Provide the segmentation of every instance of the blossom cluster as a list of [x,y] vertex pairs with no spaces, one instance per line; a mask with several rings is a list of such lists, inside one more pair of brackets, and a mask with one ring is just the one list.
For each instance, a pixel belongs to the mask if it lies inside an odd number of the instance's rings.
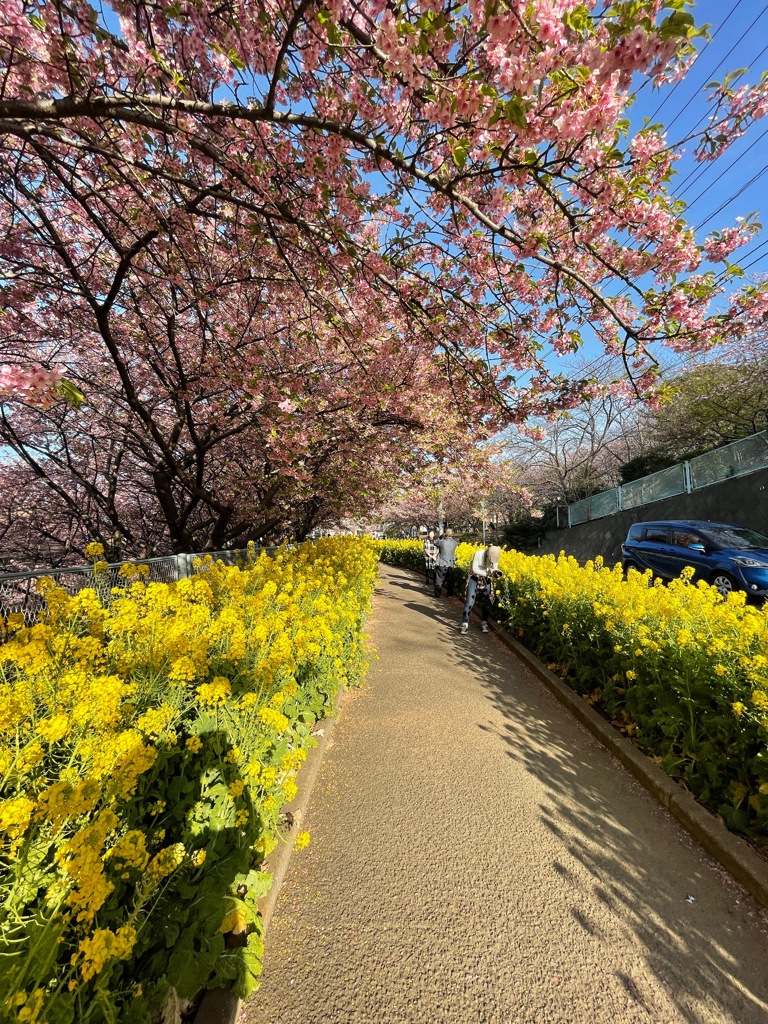
[[30,403],[44,408],[55,400],[57,396],[57,389],[62,380],[62,372],[59,368],[47,369],[39,365],[26,366],[14,365],[2,365],[0,369],[0,396],[19,397]]
[[[362,628],[376,573],[376,553],[366,540],[327,540],[247,558],[239,568],[198,560],[193,577],[170,584],[148,583],[127,570],[113,590],[86,589],[71,597],[49,579],[41,583],[47,610],[32,627],[10,616],[0,637],[0,881],[4,910],[0,923],[0,947],[4,955],[0,1007],[2,1021],[49,1024],[127,1019],[149,1023],[171,987],[188,999],[208,984],[231,982],[243,994],[256,983],[261,945],[257,901],[271,881],[259,865],[279,840],[280,807],[297,792],[295,776],[311,744],[313,723],[331,708],[339,687],[359,680],[367,661]],[[241,952],[224,955],[224,921],[234,909],[249,935]]]
[[[505,550],[500,558],[499,615],[518,638],[671,774],[679,779],[729,827],[737,831],[768,834],[768,606],[749,605],[743,592],[734,592],[724,598],[707,582],[691,583],[692,568],[667,585],[633,569],[625,576],[620,565],[606,567],[599,558],[582,566],[572,557],[532,556]],[[385,541],[380,546],[382,560],[408,568],[423,569],[422,545],[413,541]],[[474,548],[465,543],[457,549],[457,570],[466,573]]]

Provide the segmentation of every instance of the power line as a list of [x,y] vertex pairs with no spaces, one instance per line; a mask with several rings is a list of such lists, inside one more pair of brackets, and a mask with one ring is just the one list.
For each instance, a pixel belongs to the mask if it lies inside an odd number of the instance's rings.
[[[711,79],[714,74],[718,71],[766,12],[768,6],[763,8],[746,30],[742,34],[727,53],[720,61],[713,70],[707,77]],[[699,96],[702,87],[693,93],[683,107],[680,108],[674,118],[666,127],[668,131],[695,99]],[[731,12],[732,15],[743,0],[739,0],[739,4]],[[730,15],[721,24],[725,25]]]
[[[686,204],[689,208],[692,206],[708,192],[712,188],[727,174],[734,169],[739,162],[761,141],[768,135],[768,128],[766,128],[739,156],[712,181],[708,183],[704,190]],[[680,199],[695,183],[698,177],[687,187],[680,192],[675,192],[675,198]]]
[[[732,16],[738,9],[745,0],[738,0],[737,4],[728,14],[724,20],[713,33],[702,48],[697,54],[692,66],[696,64],[720,31],[727,23]],[[666,94],[649,119],[652,124],[659,113],[684,79],[676,83]]]
[[[694,167],[679,184],[678,189],[681,189],[675,193],[677,198],[681,198],[690,187],[706,173],[711,165],[708,163],[701,167]],[[758,55],[750,62],[750,66],[755,65],[768,50],[768,43]],[[697,123],[692,130],[692,134],[701,122],[707,117],[706,113]],[[735,162],[730,166],[735,166]],[[738,80],[739,75],[734,81]]]
[[726,207],[760,178],[764,174],[768,171],[768,163],[758,171],[747,183],[743,185],[717,208],[716,210],[705,218],[695,226],[694,230],[698,231],[702,226],[722,212]]
[[[714,69],[709,77],[715,74],[736,48],[752,28],[768,9],[768,4],[757,17],[743,35],[737,41],[728,53]],[[705,112],[694,125],[691,130],[691,134],[695,133],[699,126],[707,119],[708,114],[705,110]],[[757,61],[765,53],[768,46],[766,46],[754,59],[753,63]]]
[[[750,260],[750,262],[740,267],[744,271],[746,271],[756,263],[760,262],[765,257],[761,256],[757,256],[756,258]],[[768,248],[768,239],[762,243],[748,255],[755,257],[760,250]]]
[[[763,133],[751,142],[745,151],[732,161],[726,169],[687,205],[692,207],[710,189],[737,166],[740,160],[768,135],[767,128]],[[768,5],[764,5],[762,9],[708,76],[710,78],[721,68],[768,10]],[[708,172],[710,164],[700,168],[693,168],[682,181],[679,190],[675,189],[675,198],[681,198]],[[696,225],[694,230],[698,230],[711,219],[717,215],[740,194],[752,185],[763,172],[761,170],[713,213]],[[710,38],[707,45],[714,40],[717,35],[739,8],[744,0],[738,0],[737,4],[732,8]],[[702,93],[700,88],[688,100],[674,116],[667,129],[673,126],[691,104]],[[766,44],[751,62],[751,67],[756,64],[768,49]],[[654,119],[664,104],[674,92],[675,86],[667,95],[662,103],[657,108],[650,120]],[[692,133],[707,117],[706,111],[693,128]],[[645,251],[652,243],[646,242],[639,251]],[[696,58],[697,63],[707,47],[705,46]],[[623,289],[622,294],[627,290]]]

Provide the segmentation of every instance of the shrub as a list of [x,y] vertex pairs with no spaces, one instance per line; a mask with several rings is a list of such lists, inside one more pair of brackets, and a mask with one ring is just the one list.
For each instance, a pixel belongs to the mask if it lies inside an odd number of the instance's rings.
[[[374,584],[377,556],[369,541],[327,540],[251,559],[242,570],[203,560],[192,578],[172,584],[144,583],[137,568],[125,567],[123,585],[100,597],[98,586],[71,597],[48,580],[43,586],[49,611],[30,629],[10,621],[0,652],[0,780],[0,893],[0,1003],[2,1020],[23,1022],[148,1022],[172,987],[181,998],[191,998],[203,987],[230,982],[242,996],[254,986],[260,969],[261,929],[255,905],[271,881],[259,864],[279,840],[280,807],[296,793],[295,775],[311,743],[312,725],[332,708],[339,686],[359,680],[366,666],[362,626]],[[248,932],[245,947],[226,949],[225,934],[232,930]]]

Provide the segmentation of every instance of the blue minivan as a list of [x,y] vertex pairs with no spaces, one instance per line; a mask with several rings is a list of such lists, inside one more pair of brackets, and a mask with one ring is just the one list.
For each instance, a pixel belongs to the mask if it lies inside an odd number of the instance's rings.
[[622,548],[622,563],[625,569],[634,568],[643,571],[650,568],[655,575],[667,580],[677,577],[687,565],[695,569],[694,579],[701,579],[713,584],[724,596],[736,589],[745,590],[748,595],[762,599],[768,595],[768,537],[742,526],[706,521],[685,520],[635,523],[630,529]]

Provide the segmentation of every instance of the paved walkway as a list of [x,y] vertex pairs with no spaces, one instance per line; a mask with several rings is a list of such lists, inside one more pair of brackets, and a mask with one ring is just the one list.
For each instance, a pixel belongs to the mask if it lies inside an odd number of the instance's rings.
[[379,653],[364,690],[347,698],[316,783],[306,824],[313,836],[309,848],[293,856],[267,936],[263,984],[246,1006],[247,1024],[729,1024],[766,1024],[768,1016],[768,929],[764,913],[493,636],[483,636],[476,621],[466,637],[458,635],[459,605],[434,599],[422,582],[402,571],[384,568],[377,593],[370,633]]

